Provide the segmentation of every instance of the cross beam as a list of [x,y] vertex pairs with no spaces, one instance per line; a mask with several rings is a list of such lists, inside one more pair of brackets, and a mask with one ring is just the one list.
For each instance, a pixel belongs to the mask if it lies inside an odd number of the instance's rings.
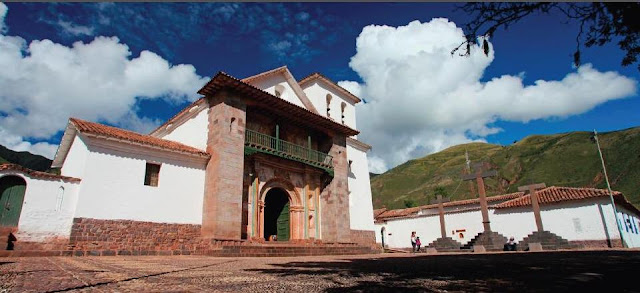
[[491,166],[485,162],[480,162],[473,165],[476,172],[473,174],[466,174],[462,176],[462,179],[466,181],[469,180],[476,180],[478,186],[478,190],[479,198],[483,220],[484,231],[487,232],[491,231],[489,218],[488,213],[488,208],[486,198],[486,193],[484,183],[484,178],[490,177],[497,176],[497,170],[486,170]]
[[533,210],[534,215],[538,232],[543,232],[543,224],[541,218],[539,203],[537,194],[536,190],[544,188],[547,186],[543,183],[539,183],[537,184],[532,184],[524,186],[520,186],[517,191],[529,191]]

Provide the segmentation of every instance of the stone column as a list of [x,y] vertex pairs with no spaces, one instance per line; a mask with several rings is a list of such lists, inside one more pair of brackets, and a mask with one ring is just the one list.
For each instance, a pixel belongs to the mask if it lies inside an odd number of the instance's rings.
[[211,157],[207,165],[205,183],[203,207],[202,236],[221,239],[240,239],[242,226],[242,203],[244,159],[244,147],[246,115],[246,106],[242,100],[226,92],[221,92],[209,98],[209,106],[207,150]]
[[334,177],[330,183],[323,192],[322,197],[322,223],[322,240],[330,242],[350,242],[351,238],[349,204],[348,175],[348,164],[346,150],[346,137],[342,135],[337,135],[333,137],[333,144],[329,153],[333,158]]

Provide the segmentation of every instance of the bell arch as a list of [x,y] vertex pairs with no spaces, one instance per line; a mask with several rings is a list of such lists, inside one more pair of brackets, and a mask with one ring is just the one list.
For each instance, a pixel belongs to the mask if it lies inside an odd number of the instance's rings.
[[275,178],[266,182],[260,190],[259,195],[258,224],[259,237],[263,239],[265,238],[265,210],[267,202],[266,199],[268,193],[272,190],[282,190],[287,196],[289,203],[289,240],[303,239],[304,209],[302,203],[302,199],[295,187],[289,180],[281,178]]

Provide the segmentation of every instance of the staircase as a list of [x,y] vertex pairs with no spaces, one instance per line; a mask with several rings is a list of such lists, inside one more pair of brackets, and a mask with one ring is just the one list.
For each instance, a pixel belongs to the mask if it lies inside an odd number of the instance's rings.
[[427,247],[436,249],[436,251],[441,252],[451,252],[460,251],[461,244],[458,242],[449,237],[441,238],[443,237],[441,237],[430,243]]
[[506,237],[497,232],[490,231],[488,232],[482,232],[477,235],[460,249],[466,250],[470,250],[476,245],[483,245],[487,251],[499,251],[504,249],[504,245],[507,241]]
[[529,243],[540,243],[543,250],[549,250],[568,249],[579,248],[575,245],[571,244],[565,239],[555,234],[548,231],[544,231],[540,232],[536,231],[526,237],[518,243],[518,250],[529,250]]

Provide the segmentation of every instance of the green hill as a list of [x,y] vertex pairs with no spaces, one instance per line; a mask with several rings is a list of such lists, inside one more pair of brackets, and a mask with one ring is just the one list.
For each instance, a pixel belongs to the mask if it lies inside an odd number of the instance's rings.
[[30,169],[41,171],[47,171],[50,169],[52,161],[42,156],[33,154],[25,151],[19,152],[14,151],[0,145],[0,164],[5,163],[12,163],[17,164]]
[[[443,187],[452,200],[475,198],[475,184],[461,181],[461,174],[466,167],[465,150],[469,152],[469,157],[472,162],[488,161],[498,172],[498,176],[485,180],[488,195],[493,195],[517,191],[517,187],[526,184],[543,182],[549,185],[561,186],[606,188],[606,183],[602,174],[602,169],[596,146],[590,139],[591,132],[572,132],[563,134],[549,135],[533,135],[509,146],[505,146],[483,143],[473,143],[454,146],[437,153],[406,162],[371,179],[374,207],[401,208],[405,207],[405,201],[413,202],[417,205],[428,204],[434,197],[434,189],[439,186]],[[613,189],[620,191],[635,205],[640,205],[640,127],[598,134],[607,167],[607,171]]]

